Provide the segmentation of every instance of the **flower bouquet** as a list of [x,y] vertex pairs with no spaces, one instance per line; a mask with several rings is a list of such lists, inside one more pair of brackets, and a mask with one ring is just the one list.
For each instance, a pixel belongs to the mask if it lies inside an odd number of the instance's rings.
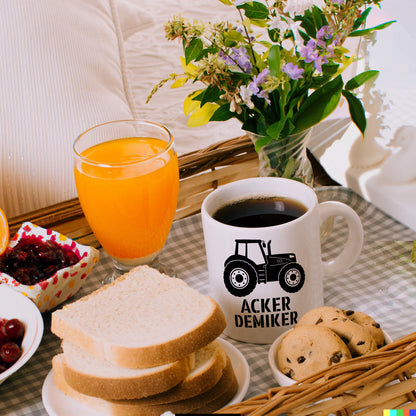
[[260,1],[218,0],[227,5],[236,9],[237,22],[204,23],[199,21],[190,22],[181,16],[176,16],[165,25],[166,37],[171,40],[178,39],[182,41],[184,56],[180,58],[184,72],[180,74],[174,73],[159,83],[150,93],[149,98],[170,79],[173,88],[180,87],[189,81],[201,86],[184,99],[184,113],[189,115],[188,126],[198,126],[213,121],[223,121],[234,118],[241,121],[243,130],[252,133],[256,151],[260,152],[276,142],[284,148],[273,152],[273,157],[267,156],[266,163],[275,175],[298,178],[298,165],[296,153],[305,151],[303,143],[309,129],[324,119],[336,109],[342,96],[346,99],[352,120],[364,135],[366,125],[365,111],[360,100],[353,91],[379,74],[377,70],[367,70],[346,81],[342,78],[343,71],[357,59],[344,45],[346,38],[361,36],[386,27],[394,22],[389,22],[370,28],[363,28],[373,5],[379,7],[380,0],[264,0]]

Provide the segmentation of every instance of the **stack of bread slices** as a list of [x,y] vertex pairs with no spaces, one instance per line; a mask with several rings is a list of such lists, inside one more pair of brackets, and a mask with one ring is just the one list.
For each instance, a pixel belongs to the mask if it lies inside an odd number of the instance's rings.
[[221,340],[217,339],[224,329],[226,324],[223,312],[215,301],[189,287],[184,281],[166,276],[147,266],[142,266],[134,269],[113,282],[53,313],[51,327],[52,332],[62,339],[63,352],[55,356],[52,361],[55,386],[70,397],[104,414],[113,415],[146,416],[159,415],[167,411],[175,413],[210,413],[224,406],[233,398],[238,388],[237,382],[231,362],[225,351]]

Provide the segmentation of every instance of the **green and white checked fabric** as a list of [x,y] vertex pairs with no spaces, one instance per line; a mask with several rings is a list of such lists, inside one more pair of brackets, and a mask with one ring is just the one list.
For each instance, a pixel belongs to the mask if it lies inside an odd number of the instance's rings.
[[[348,189],[337,187],[317,189],[319,200],[337,200],[348,204],[360,215],[365,231],[365,240],[363,250],[357,263],[344,274],[325,278],[324,284],[326,304],[348,309],[360,310],[373,316],[394,339],[414,331],[416,327],[416,265],[410,262],[413,241],[416,241],[416,233],[393,219]],[[25,366],[0,386],[0,415],[21,416],[43,416],[47,415],[42,403],[41,392],[43,382],[51,368],[51,358],[60,351],[60,340],[50,333],[50,313],[44,314],[45,332],[42,342],[37,352]],[[177,276],[202,293],[209,294],[208,275],[200,214],[174,223],[166,245],[159,259],[176,272]],[[258,345],[243,343],[228,338],[243,354],[249,363],[251,375],[248,397],[265,392],[269,388],[276,385],[267,361],[269,345]],[[76,297],[84,296],[100,286],[100,282],[111,268],[111,259],[101,250],[100,260]],[[323,244],[323,258],[336,254],[345,239],[345,225],[335,220],[333,231]]]

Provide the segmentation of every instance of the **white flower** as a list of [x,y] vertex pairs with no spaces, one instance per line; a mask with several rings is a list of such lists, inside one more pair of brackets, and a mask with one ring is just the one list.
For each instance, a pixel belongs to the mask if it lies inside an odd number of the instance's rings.
[[248,87],[243,85],[239,89],[240,96],[244,104],[247,105],[248,108],[252,109],[255,107],[253,102],[251,100],[252,94],[253,96],[253,91],[251,91]]
[[277,29],[281,31],[283,34],[287,29],[288,31],[289,27],[288,23],[284,20],[282,18],[280,15],[273,17],[269,24],[269,28],[272,29]]
[[289,24],[289,28],[292,32],[294,36],[296,46],[298,47],[303,46],[304,42],[304,41],[299,31],[300,25],[303,23],[300,21],[294,21],[289,18],[287,18],[288,24]]
[[[288,17],[283,18],[280,16],[276,16],[270,21],[269,28],[272,29],[277,29],[283,34],[288,31],[292,31],[295,41],[297,47],[303,46],[303,39],[299,32],[299,28],[302,22],[300,21],[295,21]],[[287,50],[291,50],[294,46],[291,40],[286,39],[282,42],[282,46]]]
[[284,7],[283,12],[287,13],[291,16],[299,15],[303,15],[306,10],[311,10],[314,4],[314,0],[287,0],[286,2],[286,6]]

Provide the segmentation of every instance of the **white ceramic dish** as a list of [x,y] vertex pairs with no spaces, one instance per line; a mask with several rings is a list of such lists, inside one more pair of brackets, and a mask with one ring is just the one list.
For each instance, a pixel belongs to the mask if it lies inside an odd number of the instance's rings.
[[[56,387],[53,380],[53,369],[48,374],[44,382],[42,390],[42,396],[43,404],[49,416],[65,416],[69,414],[74,415],[78,414],[84,416],[102,416],[102,414],[82,404],[67,396],[58,389]],[[250,379],[250,373],[248,363],[240,351],[230,343],[220,338],[219,341],[225,350],[231,361],[237,378],[239,387],[234,397],[228,404],[238,403],[243,400],[248,390]]]
[[276,380],[280,386],[288,386],[297,382],[289,377],[285,375],[281,372],[277,362],[277,354],[278,348],[283,338],[288,332],[293,331],[291,330],[286,331],[279,336],[272,344],[269,350],[268,355],[268,360],[274,376]]
[[[284,336],[289,332],[294,329],[290,329],[280,335],[272,344],[269,350],[268,357],[269,364],[272,370],[274,376],[276,380],[280,386],[288,386],[292,385],[296,383],[296,381],[282,373],[277,362],[277,354],[278,348]],[[384,330],[383,332],[385,337],[386,343],[391,343],[392,339]]]
[[239,387],[234,397],[228,404],[228,405],[240,402],[243,400],[248,390],[250,381],[250,372],[249,367],[247,361],[241,352],[234,346],[229,342],[223,339],[219,338],[218,341],[220,342],[230,359],[236,376],[237,378]]
[[15,318],[20,320],[25,326],[25,334],[22,343],[22,355],[15,364],[5,371],[0,373],[0,384],[19,369],[30,359],[37,349],[42,339],[44,327],[42,316],[37,307],[30,299],[9,287],[5,284],[0,284],[0,318],[10,319]]

